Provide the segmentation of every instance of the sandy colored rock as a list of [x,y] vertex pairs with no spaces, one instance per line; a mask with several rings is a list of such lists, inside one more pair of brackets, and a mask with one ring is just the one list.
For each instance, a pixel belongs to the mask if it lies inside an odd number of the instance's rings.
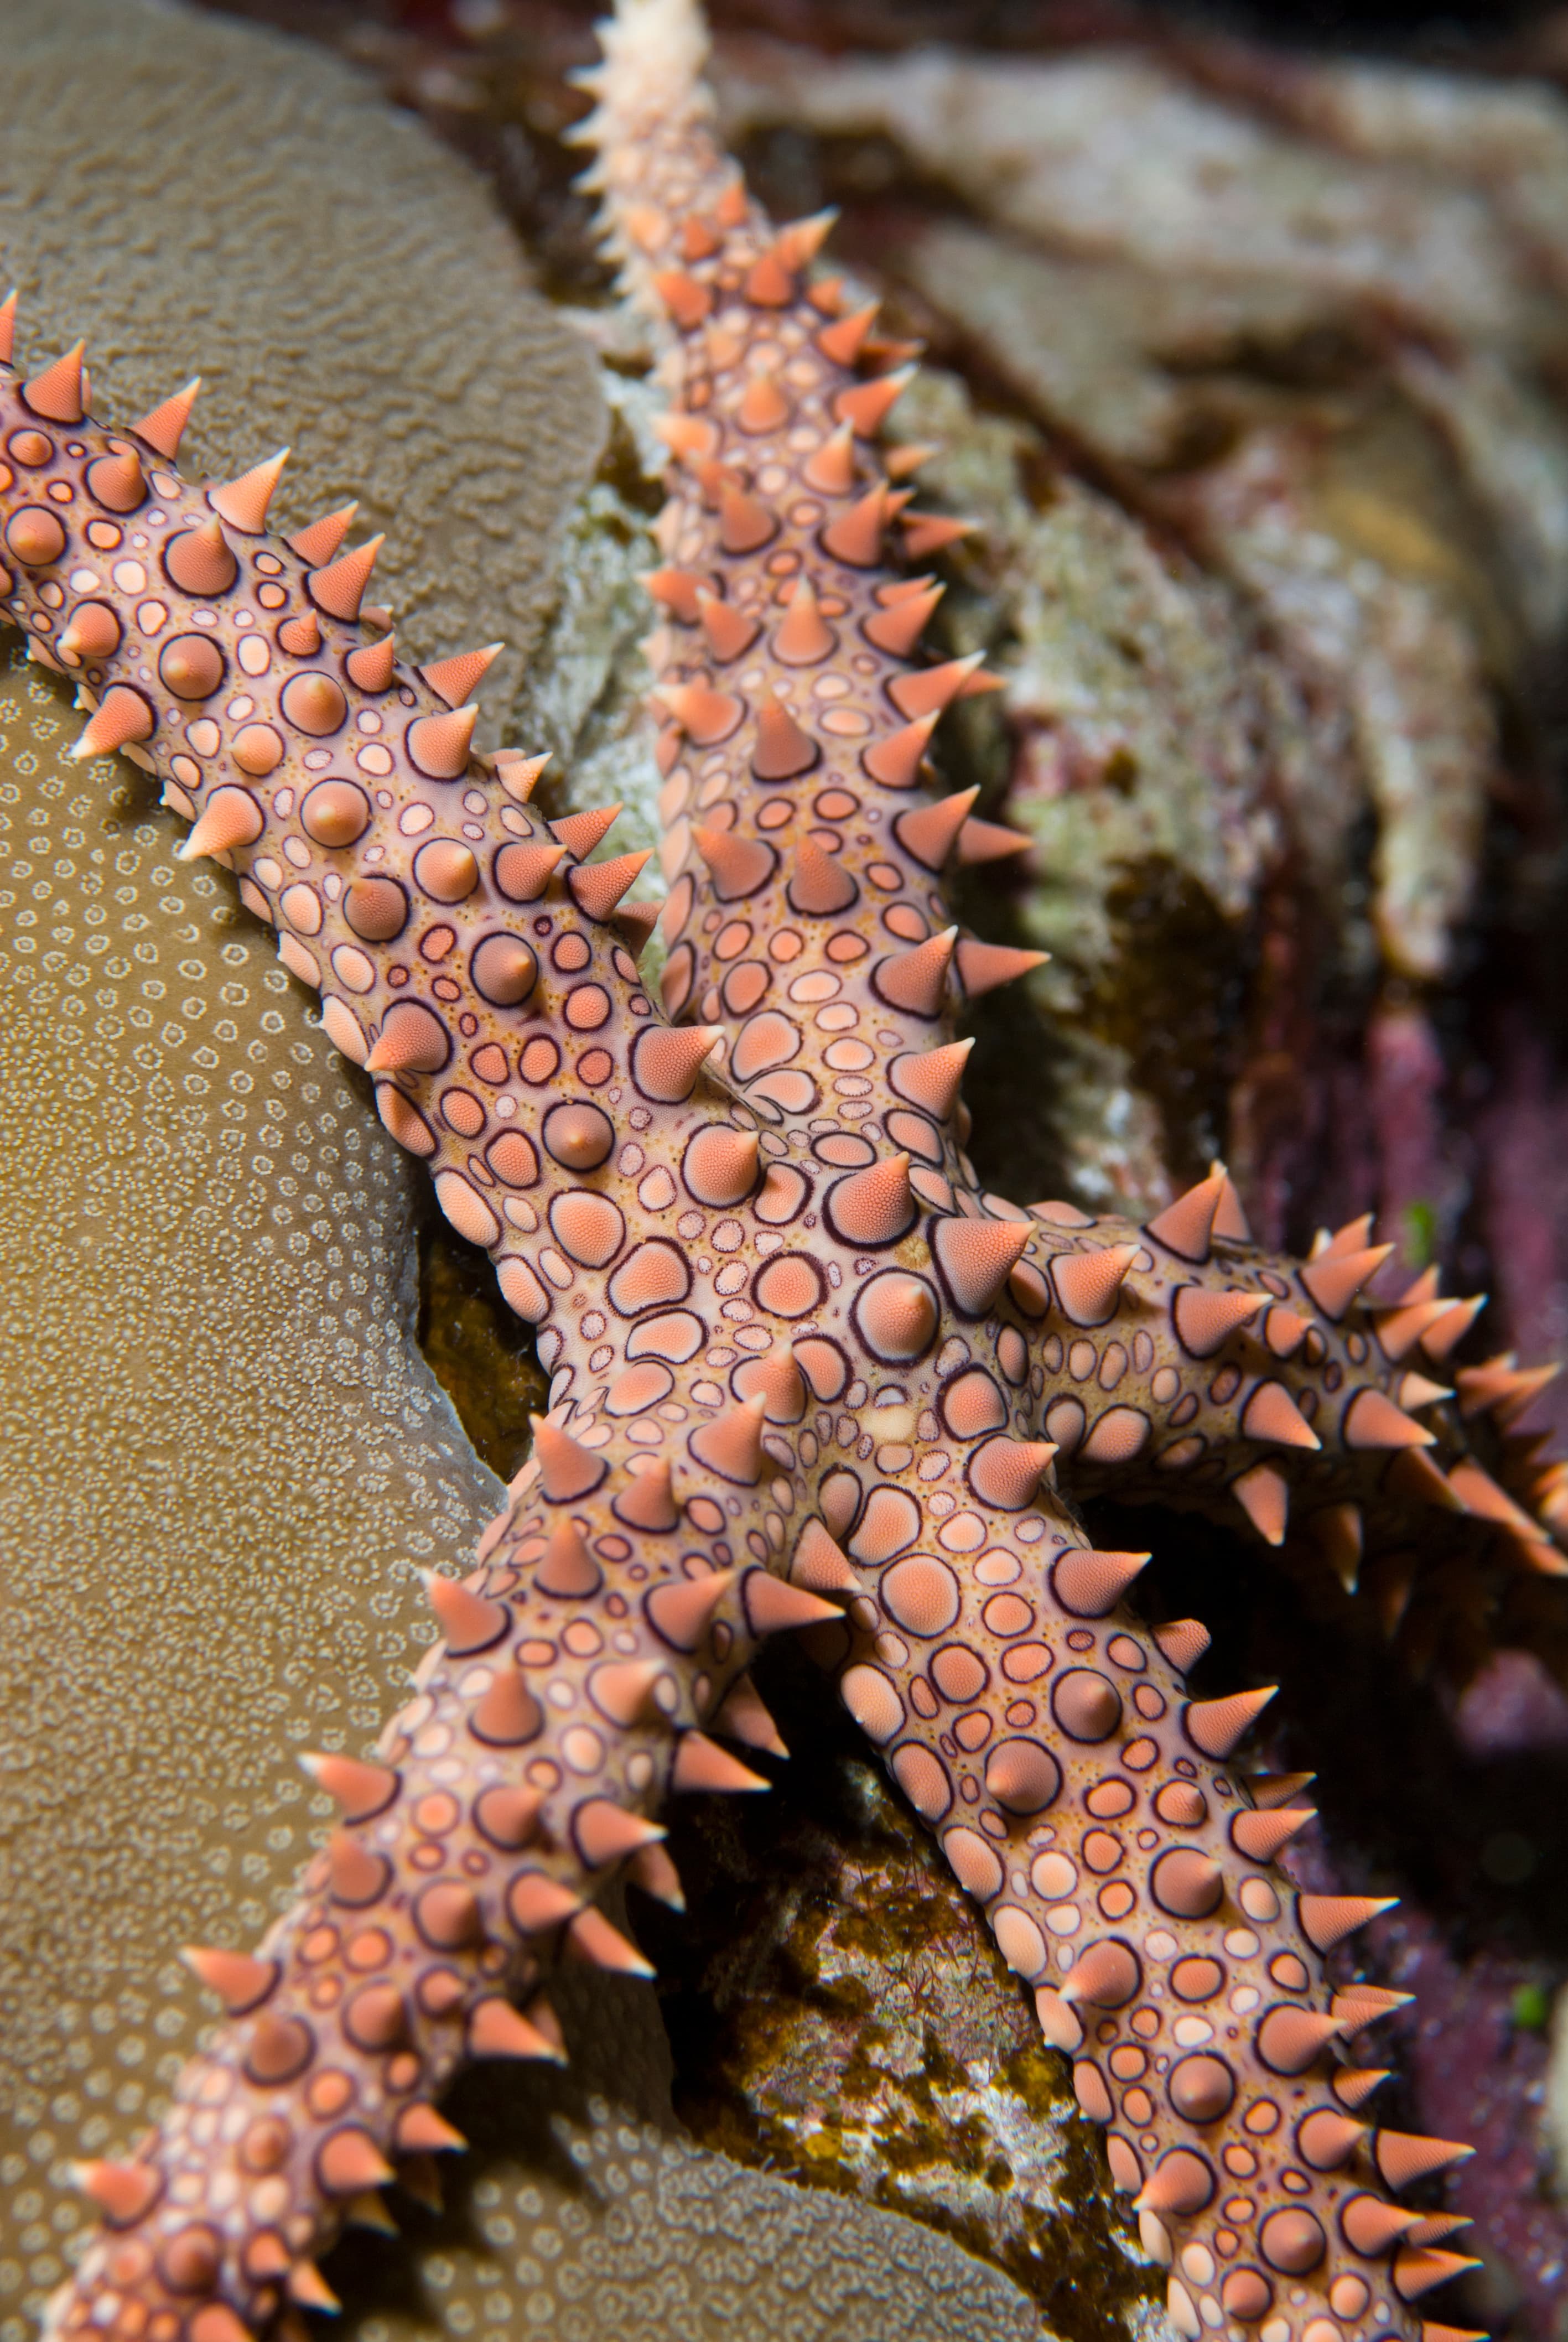
[[[1292,749],[1261,748],[1275,803],[1293,811],[1294,837],[1323,883],[1343,868],[1353,824],[1369,808],[1376,821],[1373,916],[1388,966],[1402,976],[1441,977],[1473,894],[1497,738],[1486,653],[1494,613],[1478,606],[1463,539],[1445,535],[1425,505],[1406,429],[1345,415],[1270,424],[1255,418],[1229,455],[1157,489],[1220,575],[1205,581],[1115,504],[1064,485],[1052,512],[1023,531],[1040,579],[1012,614],[1024,635],[1064,637],[1025,649],[1014,680],[1014,711],[1055,716],[1063,693],[1084,732],[1120,745],[1147,776],[1137,820],[1146,831],[1179,827],[1205,860],[1228,859],[1216,896],[1233,909],[1253,893],[1261,860],[1245,833],[1261,816],[1258,771],[1259,718],[1270,690],[1293,701]],[[968,228],[940,227],[913,244],[910,274],[922,291],[964,324],[1044,421],[1087,441],[1098,457],[1147,465],[1170,459],[1191,422],[1192,394],[1148,365],[1137,282],[1123,275],[1085,272],[1098,300],[1076,301],[1074,268]],[[1521,395],[1512,375],[1479,360],[1464,375],[1413,354],[1404,371],[1436,420],[1487,465],[1524,600],[1548,619],[1561,599],[1554,435],[1489,430],[1491,407]],[[1124,578],[1093,616],[1106,644],[1086,661],[1075,621],[1100,589],[1086,575],[1104,563],[1052,544],[1094,514],[1094,532]],[[1041,664],[1063,671],[1037,710]],[[1212,705],[1222,663],[1225,713]],[[1150,627],[1168,638],[1151,660]],[[1181,322],[1180,299],[1154,301]]]
[[1490,521],[1506,573],[1508,595],[1534,641],[1552,642],[1568,616],[1568,442],[1560,415],[1540,387],[1510,368],[1499,353],[1484,349],[1439,355],[1413,345],[1400,351],[1395,362],[1396,377],[1407,398],[1442,430],[1465,483]]
[[1503,79],[1465,75],[1364,57],[1263,55],[1253,58],[1273,109],[1322,140],[1370,162],[1423,166],[1485,193],[1503,222],[1524,239],[1546,280],[1561,288],[1568,253],[1568,105],[1544,78]]
[[1242,345],[1283,355],[1312,326],[1322,306],[1313,291],[1283,279],[1241,286],[1038,249],[960,220],[938,220],[907,239],[898,264],[908,283],[982,350],[1036,413],[1106,461],[1150,468],[1177,462],[1191,437],[1194,374],[1231,362]]
[[[1316,434],[1261,431],[1191,485],[1187,506],[1202,543],[1249,595],[1342,764],[1359,778],[1359,790],[1375,819],[1372,914],[1386,964],[1397,974],[1430,981],[1442,976],[1476,888],[1488,788],[1498,757],[1495,714],[1476,636],[1452,606],[1452,573],[1460,556],[1353,456],[1340,462]],[[1296,828],[1304,838],[1332,811],[1314,771],[1300,792]]]
[[1084,49],[1049,59],[992,58],[932,45],[891,57],[846,58],[834,65],[775,44],[736,48],[720,87],[728,127],[791,120],[830,133],[885,132],[987,215],[1024,234],[1091,256],[1114,248],[1153,271],[1212,273],[1233,283],[1282,277],[1315,285],[1323,299],[1393,298],[1400,311],[1487,337],[1523,332],[1532,299],[1527,268],[1477,194],[1393,163],[1353,162],[1259,121],[1192,85],[1170,64],[1133,51]]

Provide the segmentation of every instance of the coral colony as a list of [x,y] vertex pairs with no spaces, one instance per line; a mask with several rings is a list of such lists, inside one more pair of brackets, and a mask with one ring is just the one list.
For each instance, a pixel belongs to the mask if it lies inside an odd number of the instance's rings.
[[629,290],[666,320],[671,484],[651,592],[664,816],[683,856],[666,906],[665,1021],[637,976],[653,913],[622,904],[645,856],[593,862],[615,808],[544,822],[529,806],[542,758],[470,751],[482,651],[411,671],[364,603],[377,545],[344,551],[352,507],[281,540],[265,524],[282,458],[205,490],[174,469],[195,385],[125,431],[91,423],[81,351],[0,379],[7,609],[94,709],[77,754],[119,749],[161,776],[195,855],[223,859],[403,1145],[427,1160],[446,1217],[491,1256],[506,1302],[537,1326],[553,1405],[468,1578],[428,1580],[439,1636],[372,1761],[312,1760],[342,1819],[261,1947],[187,1955],[228,2016],[155,2135],[79,2174],[104,2222],[49,2314],[51,2334],[235,2342],[333,2299],[316,2261],[381,2184],[463,2144],[435,2102],[467,2059],[562,2056],[541,1973],[559,1956],[646,1974],[599,1898],[619,1877],[680,1907],[658,1816],[670,1794],[763,1788],[735,1748],[781,1747],[747,1669],[767,1637],[803,1627],[1027,1987],[1168,2281],[1176,2328],[1307,2342],[1414,2334],[1420,2300],[1468,2262],[1445,2245],[1459,2222],[1397,2200],[1469,2150],[1377,2126],[1377,2072],[1344,2052],[1400,1996],[1325,1982],[1324,1957],[1383,1905],[1295,1892],[1273,1859],[1308,1818],[1301,1777],[1247,1777],[1229,1766],[1269,1693],[1189,1700],[1183,1682],[1208,1639],[1195,1620],[1147,1628],[1120,1605],[1147,1556],[1088,1547],[1068,1487],[1198,1505],[1274,1544],[1303,1520],[1341,1568],[1446,1512],[1504,1531],[1520,1566],[1558,1574],[1549,1478],[1514,1500],[1470,1452],[1465,1418],[1512,1410],[1535,1384],[1502,1365],[1433,1379],[1476,1315],[1423,1279],[1393,1306],[1357,1298],[1385,1256],[1357,1222],[1300,1263],[1257,1248],[1223,1167],[1144,1226],[975,1192],[953,1013],[1034,959],[962,936],[944,910],[944,867],[1012,852],[1014,836],[924,790],[927,744],[950,704],[987,686],[974,659],[928,664],[921,636],[944,589],[929,565],[964,525],[914,505],[918,452],[880,444],[908,359],[813,265],[827,222],[772,227],[713,138],[688,0],[625,0],[597,74],[592,176]]

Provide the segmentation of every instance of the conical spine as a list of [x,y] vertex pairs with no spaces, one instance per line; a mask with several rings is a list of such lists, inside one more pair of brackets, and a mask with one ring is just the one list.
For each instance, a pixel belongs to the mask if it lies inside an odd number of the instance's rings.
[[[664,324],[674,405],[663,434],[673,454],[661,539],[682,545],[681,569],[651,575],[664,621],[648,645],[660,702],[672,716],[665,777],[666,1006],[677,1019],[734,1024],[729,1077],[797,1118],[823,1110],[852,1067],[897,1119],[909,1109],[885,1093],[882,1066],[900,1050],[949,1041],[950,995],[929,1015],[912,1013],[874,979],[877,967],[932,934],[932,876],[954,846],[974,793],[928,808],[921,783],[936,716],[975,681],[974,659],[933,664],[918,642],[933,591],[903,626],[880,597],[906,574],[896,525],[911,493],[889,476],[883,423],[906,377],[885,373],[863,322],[834,324],[809,266],[826,223],[774,228],[711,136],[711,104],[698,76],[704,44],[692,10],[660,0],[625,9],[607,32],[596,109],[582,135],[598,145],[603,231],[628,284]],[[962,1176],[951,1138],[928,1136],[927,1161],[943,1177]]]

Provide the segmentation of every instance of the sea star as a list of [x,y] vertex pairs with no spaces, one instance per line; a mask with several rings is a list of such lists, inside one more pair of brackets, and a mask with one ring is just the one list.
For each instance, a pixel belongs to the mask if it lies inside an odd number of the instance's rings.
[[[1177,2328],[1337,2342],[1413,2330],[1406,2305],[1467,2263],[1441,2247],[1456,2223],[1388,2200],[1467,2151],[1355,2119],[1381,2077],[1336,2055],[1399,1996],[1325,1985],[1323,1957],[1383,1904],[1293,1893],[1273,1859],[1308,1817],[1298,1776],[1245,1782],[1226,1766],[1269,1694],[1190,1701],[1183,1679],[1208,1639],[1191,1620],[1149,1631],[1119,1605],[1147,1556],[1094,1551],[1057,1483],[1212,1506],[1280,1543],[1293,1491],[1340,1566],[1432,1505],[1501,1525],[1525,1566],[1561,1573],[1549,1529],[1486,1476],[1441,1387],[1408,1361],[1445,1357],[1477,1310],[1420,1286],[1375,1313],[1356,1297],[1384,1257],[1358,1222],[1302,1264],[1255,1248],[1222,1167],[1144,1227],[980,1196],[967,1159],[948,987],[981,992],[1025,963],[946,926],[940,875],[950,853],[1006,850],[972,799],[919,795],[931,730],[977,667],[918,662],[938,586],[904,573],[962,525],[907,510],[910,460],[879,446],[903,356],[808,271],[826,223],[772,230],[710,135],[698,26],[684,0],[630,0],[605,40],[597,173],[626,271],[671,320],[674,476],[653,592],[669,615],[654,640],[671,822],[693,822],[667,912],[666,1002],[715,1020],[681,1028],[657,1017],[636,975],[648,916],[618,907],[645,856],[590,865],[614,810],[543,824],[529,805],[541,758],[471,756],[479,651],[411,673],[361,608],[376,546],[344,553],[346,511],[282,541],[265,529],[281,458],[204,492],[173,469],[190,390],[121,434],[92,424],[79,348],[26,379],[5,365],[0,508],[9,611],[96,705],[79,753],[121,748],[155,770],[194,827],[184,852],[223,856],[400,1140],[429,1161],[447,1217],[492,1254],[506,1301],[539,1326],[553,1407],[468,1579],[428,1581],[441,1636],[371,1761],[313,1759],[344,1820],[260,1951],[190,1954],[231,2018],[131,2160],[83,2168],[106,2224],[51,2310],[51,2332],[235,2342],[297,2305],[331,2304],[315,2257],[393,2161],[461,2145],[433,2103],[468,2057],[558,2057],[559,2031],[535,1985],[551,1951],[645,1974],[595,1899],[617,1873],[679,1904],[656,1814],[669,1793],[766,1786],[707,1733],[779,1750],[747,1667],[768,1635],[810,1627],[850,1706],[1026,1982],[1168,2280]],[[1465,1408],[1516,1406],[1533,1380],[1496,1363],[1461,1380]]]

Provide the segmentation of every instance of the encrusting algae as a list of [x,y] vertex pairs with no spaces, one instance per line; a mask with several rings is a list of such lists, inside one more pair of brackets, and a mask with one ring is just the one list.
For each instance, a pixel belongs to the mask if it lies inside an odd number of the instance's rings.
[[183,857],[222,856],[401,1144],[429,1166],[440,1206],[537,1335],[553,1404],[466,1579],[426,1581],[438,1636],[373,1756],[307,1759],[342,1822],[257,1949],[187,1955],[228,2016],[132,2157],[83,2167],[105,2225],[50,2308],[49,2332],[228,2342],[332,2297],[318,2257],[396,2169],[464,2144],[436,2100],[472,2059],[560,2060],[563,2030],[543,1987],[556,1960],[628,1977],[651,1971],[601,1902],[618,1877],[679,1907],[660,1811],[673,1792],[751,1793],[766,1781],[729,1746],[783,1753],[749,1666],[774,1636],[803,1630],[1018,1975],[1135,2212],[1178,2331],[1330,2342],[1415,2333],[1418,2302],[1468,2263],[1444,2245],[1455,2223],[1393,2200],[1469,2150],[1374,2123],[1378,2073],[1342,2054],[1399,1996],[1325,1982],[1325,1958],[1386,1903],[1294,1891],[1273,1859],[1309,1818],[1300,1776],[1247,1777],[1230,1764],[1271,1693],[1186,1696],[1207,1632],[1193,1619],[1147,1628],[1122,1603],[1149,1556],[1088,1546],[1066,1490],[1185,1504],[1279,1546],[1293,1514],[1343,1576],[1443,1516],[1503,1534],[1520,1571],[1558,1576],[1556,1478],[1509,1496],[1471,1448],[1470,1419],[1507,1421],[1535,1383],[1499,1364],[1434,1380],[1478,1311],[1423,1279],[1393,1305],[1360,1298],[1387,1254],[1354,1222],[1298,1262],[1257,1248],[1223,1166],[1143,1225],[977,1192],[952,1010],[1036,963],[947,920],[944,868],[1014,850],[964,793],[926,796],[927,750],[947,707],[986,686],[979,658],[921,662],[941,555],[967,525],[914,505],[917,456],[883,439],[910,356],[812,270],[827,221],[773,228],[711,137],[700,28],[684,0],[630,0],[605,35],[593,172],[630,286],[668,321],[671,473],[651,644],[674,883],[664,915],[664,1023],[637,975],[652,913],[626,900],[645,856],[594,861],[616,809],[540,818],[537,756],[473,753],[482,651],[410,667],[365,604],[379,540],[350,548],[345,514],[269,534],[277,458],[203,490],[175,470],[187,395],[116,432],[91,421],[80,349],[0,377],[0,524],[12,615],[93,707],[78,756],[124,750],[194,825]]

